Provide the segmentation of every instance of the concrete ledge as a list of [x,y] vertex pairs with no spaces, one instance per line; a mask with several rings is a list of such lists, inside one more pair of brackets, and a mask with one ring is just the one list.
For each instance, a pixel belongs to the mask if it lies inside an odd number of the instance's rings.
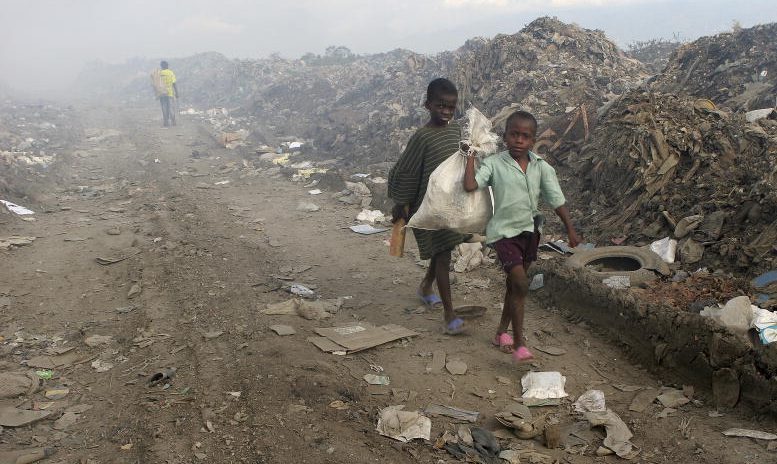
[[604,331],[617,343],[625,346],[630,356],[653,372],[680,382],[693,385],[702,392],[710,393],[718,407],[747,406],[761,412],[777,413],[777,349],[753,343],[721,326],[709,318],[661,303],[649,293],[643,289],[615,290],[604,286],[601,281],[583,269],[571,270],[559,260],[541,262],[536,271],[544,273],[544,288],[536,294],[539,298],[586,320]]

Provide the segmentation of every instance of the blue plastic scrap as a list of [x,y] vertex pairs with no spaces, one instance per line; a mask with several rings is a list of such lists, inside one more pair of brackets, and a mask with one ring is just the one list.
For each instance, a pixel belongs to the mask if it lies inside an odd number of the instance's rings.
[[777,270],[772,270],[761,275],[752,280],[751,283],[755,288],[764,288],[772,283],[777,282]]

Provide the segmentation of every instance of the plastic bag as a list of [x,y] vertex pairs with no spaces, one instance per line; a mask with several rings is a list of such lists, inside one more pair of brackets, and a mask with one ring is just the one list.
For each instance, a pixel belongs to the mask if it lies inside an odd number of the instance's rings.
[[[466,192],[463,187],[463,179],[466,166],[466,153],[458,150],[436,168],[430,176],[426,193],[420,207],[408,223],[408,227],[431,230],[448,229],[463,233],[483,233],[493,212],[490,190],[481,188],[474,192]],[[464,128],[464,143],[469,146],[468,153],[475,153],[478,160],[495,152],[497,147],[498,136],[491,131],[491,123],[481,112],[471,107],[466,113],[467,122]]]

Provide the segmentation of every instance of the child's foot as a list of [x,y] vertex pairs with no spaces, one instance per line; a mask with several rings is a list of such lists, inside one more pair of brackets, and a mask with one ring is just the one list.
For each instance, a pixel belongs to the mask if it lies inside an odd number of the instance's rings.
[[439,309],[443,307],[442,301],[439,296],[433,293],[425,295],[419,290],[417,294],[425,306],[426,306],[430,309]]
[[533,354],[524,346],[520,346],[517,350],[513,351],[512,355],[515,362],[520,363],[526,362],[534,359]]
[[511,335],[505,332],[495,334],[494,340],[492,342],[493,345],[498,347],[501,351],[505,353],[509,353],[513,352],[514,341]]
[[463,319],[457,317],[449,322],[445,323],[444,328],[444,333],[448,335],[458,335],[464,332],[464,323]]

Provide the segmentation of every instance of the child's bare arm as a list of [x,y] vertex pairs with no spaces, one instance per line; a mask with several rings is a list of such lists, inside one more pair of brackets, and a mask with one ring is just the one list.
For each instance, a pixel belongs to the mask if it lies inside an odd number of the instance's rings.
[[563,223],[566,229],[569,240],[569,245],[573,248],[577,246],[581,242],[577,234],[573,224],[570,216],[569,211],[566,205],[563,205],[555,209],[555,213],[556,213]]
[[466,164],[464,177],[463,184],[465,191],[472,192],[478,189],[478,184],[475,178],[475,156],[468,156],[466,159]]

